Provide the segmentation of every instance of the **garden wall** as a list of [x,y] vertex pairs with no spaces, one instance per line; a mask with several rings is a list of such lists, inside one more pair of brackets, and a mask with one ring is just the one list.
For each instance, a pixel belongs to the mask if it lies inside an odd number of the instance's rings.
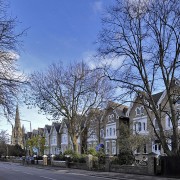
[[125,173],[138,174],[147,175],[148,173],[148,167],[146,166],[139,166],[123,165],[117,165],[111,164],[110,167],[110,171],[113,172]]
[[87,163],[80,163],[74,162],[70,162],[69,165],[70,168],[79,169],[88,170],[88,168],[86,164]]
[[68,167],[66,165],[66,161],[54,161],[54,159],[51,163],[52,166],[64,167]]

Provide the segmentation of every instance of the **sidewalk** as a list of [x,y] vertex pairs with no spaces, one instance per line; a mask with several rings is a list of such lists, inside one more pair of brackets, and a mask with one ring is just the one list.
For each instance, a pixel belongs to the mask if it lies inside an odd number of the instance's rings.
[[42,169],[52,170],[54,171],[61,172],[63,170],[64,173],[75,174],[81,174],[83,175],[100,177],[112,179],[122,179],[135,180],[139,179],[140,180],[173,180],[180,179],[178,178],[170,178],[159,176],[140,175],[136,174],[127,174],[123,173],[109,172],[91,171],[78,169],[66,168],[57,167],[49,166],[36,165],[30,164],[31,165],[26,165],[24,166],[34,167]]

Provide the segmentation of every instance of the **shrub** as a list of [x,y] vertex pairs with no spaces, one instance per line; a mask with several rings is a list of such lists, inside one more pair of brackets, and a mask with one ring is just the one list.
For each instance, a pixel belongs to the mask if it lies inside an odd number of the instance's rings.
[[62,154],[65,155],[73,155],[74,154],[73,150],[69,149],[67,150]]
[[79,160],[80,155],[79,154],[75,154],[75,152],[72,156],[72,161],[74,162],[78,162]]
[[105,164],[105,156],[106,156],[103,149],[99,151],[98,151],[96,156],[98,157],[98,163],[101,164]]
[[134,161],[134,157],[132,153],[127,151],[125,152],[126,151],[122,152],[118,155],[118,156],[114,158],[112,162],[113,164],[126,165],[132,165],[132,164]]
[[79,159],[79,163],[86,163],[86,155],[82,154]]
[[73,153],[72,160],[73,162],[84,163],[86,162],[86,155],[74,154]]
[[89,148],[87,152],[87,154],[92,154],[90,155],[96,156],[97,155],[97,151],[93,148]]
[[61,161],[65,161],[65,155],[56,155],[54,158],[54,160]]

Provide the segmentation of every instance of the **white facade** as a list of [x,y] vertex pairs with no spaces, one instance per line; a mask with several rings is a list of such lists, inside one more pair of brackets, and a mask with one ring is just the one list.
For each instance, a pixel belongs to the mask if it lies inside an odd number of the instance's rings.
[[133,118],[133,134],[137,134],[135,133],[142,134],[143,135],[148,134],[147,123],[147,116],[143,116],[141,117]]

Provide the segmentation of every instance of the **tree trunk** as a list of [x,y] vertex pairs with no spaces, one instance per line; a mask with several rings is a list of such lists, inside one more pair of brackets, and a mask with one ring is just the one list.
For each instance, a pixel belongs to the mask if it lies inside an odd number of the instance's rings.
[[78,153],[78,142],[77,141],[78,137],[74,135],[72,139],[74,140],[72,140],[73,146],[73,151],[76,153]]

